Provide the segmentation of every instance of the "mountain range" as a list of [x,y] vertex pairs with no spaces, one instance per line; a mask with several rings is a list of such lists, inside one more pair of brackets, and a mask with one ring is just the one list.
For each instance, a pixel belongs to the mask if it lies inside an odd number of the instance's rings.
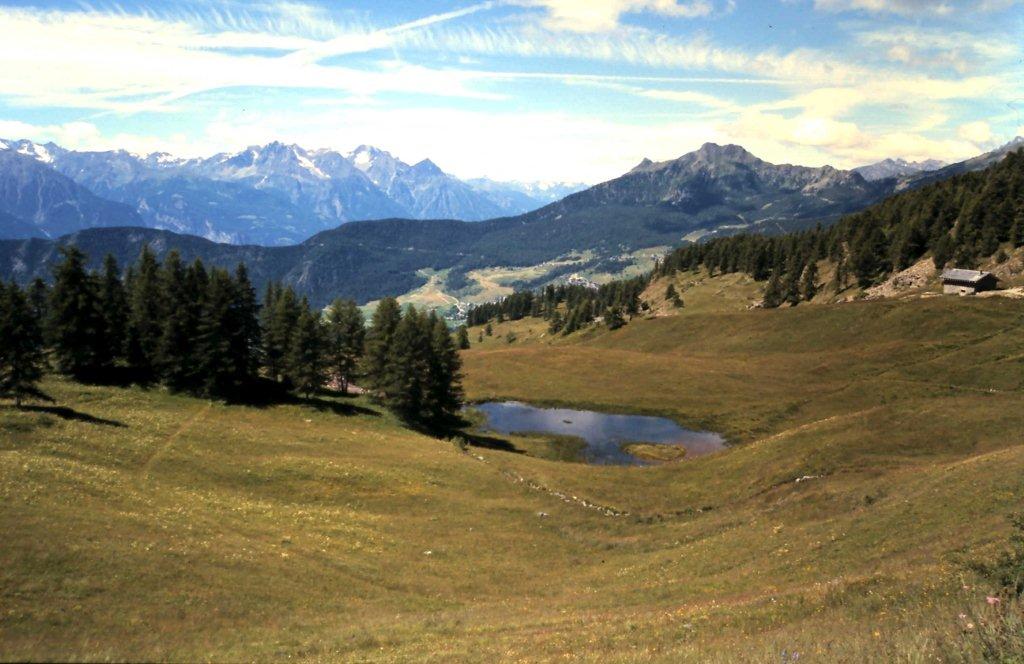
[[[150,228],[90,228],[60,238],[0,241],[0,277],[26,282],[37,276],[47,277],[61,244],[78,244],[96,265],[110,252],[124,265],[134,260],[147,243],[160,255],[177,248],[186,260],[200,259],[227,268],[246,261],[256,283],[282,279],[321,306],[339,295],[363,302],[423,287],[428,274],[442,274],[442,290],[461,299],[479,291],[478,270],[486,268],[529,268],[513,286],[536,287],[572,272],[618,274],[636,262],[638,253],[659,254],[665,247],[704,237],[742,232],[777,233],[830,223],[846,213],[859,211],[896,192],[966,171],[983,169],[1024,144],[1020,139],[991,153],[934,171],[868,181],[860,172],[767,163],[738,146],[708,144],[677,159],[658,163],[646,160],[626,174],[525,214],[471,223],[449,220],[393,219],[351,222],[323,231],[297,245],[276,247],[231,244]],[[405,199],[429,202],[408,185],[413,169],[440,177],[430,163],[407,166],[362,147],[335,165],[323,154],[313,154],[307,163],[295,149],[278,145],[272,150],[255,150],[206,160],[191,168],[210,179],[192,185],[205,196],[223,195],[224,205],[250,206],[254,213],[272,204],[331,206],[330,188],[307,186],[321,182],[318,172],[361,174],[380,191],[400,192]],[[95,226],[112,218],[139,227],[134,209],[97,199],[74,180],[50,169],[60,194],[81,200],[70,219]],[[1,155],[25,170],[28,182],[46,168],[46,154],[57,161],[50,147],[45,155],[18,155],[18,148]],[[120,177],[129,179],[139,160],[112,161],[104,157],[103,164],[119,163],[125,171],[114,168],[88,181],[95,187],[116,188]],[[306,170],[308,175],[278,184],[264,175],[268,161]],[[0,221],[10,228],[24,218],[9,212]],[[233,200],[231,186],[250,193],[251,199]],[[1,188],[8,208],[19,198]],[[103,204],[110,205],[109,218],[101,214]],[[99,173],[82,162],[82,172]]]
[[903,159],[896,159],[889,158],[875,163],[853,169],[867,180],[874,181],[890,178],[901,178],[918,174],[924,172],[937,170],[945,166],[946,162],[934,159],[915,162],[909,162]]
[[[0,210],[15,219],[0,225],[0,238],[54,237],[98,226],[142,226],[194,235],[219,242],[276,246],[300,243],[316,233],[350,221],[400,217],[416,219],[446,218],[473,221],[518,214],[536,209],[583,185],[560,185],[545,189],[538,185],[481,181],[474,186],[446,173],[428,159],[411,165],[378,148],[363,146],[348,154],[327,150],[312,150],[276,142],[201,159],[181,159],[162,153],[140,156],[125,151],[89,152],[70,151],[50,143],[42,145],[27,141],[0,140]],[[95,215],[96,199],[105,200],[111,213]],[[77,224],[69,209],[83,208]]]

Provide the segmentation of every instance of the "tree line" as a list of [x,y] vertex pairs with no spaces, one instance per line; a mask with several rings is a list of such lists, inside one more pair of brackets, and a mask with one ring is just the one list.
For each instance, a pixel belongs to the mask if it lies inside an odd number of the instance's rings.
[[[1002,161],[983,171],[962,174],[915,190],[900,193],[864,211],[846,216],[833,226],[773,237],[745,234],[715,239],[675,249],[655,268],[655,276],[668,276],[679,271],[708,270],[712,275],[742,272],[767,283],[764,306],[772,307],[809,300],[824,287],[838,292],[854,284],[865,289],[908,267],[930,254],[936,270],[952,266],[973,269],[990,256],[1001,262],[1006,259],[1005,247],[1024,247],[1024,150],[1009,154]],[[819,284],[818,263],[826,259],[835,269],[831,284]]]
[[549,285],[538,291],[520,291],[496,301],[475,306],[467,313],[467,325],[472,326],[485,325],[492,321],[519,320],[526,317],[541,318],[548,321],[549,333],[568,335],[593,323],[600,316],[608,327],[614,329],[625,324],[628,319],[640,312],[645,305],[640,296],[649,283],[649,278],[645,276],[621,280],[594,287],[575,284]]
[[444,425],[454,419],[462,403],[460,357],[447,325],[435,313],[425,314],[411,307],[403,311],[392,297],[381,301],[368,329],[359,307],[351,300],[337,300],[321,313],[287,286],[271,282],[260,301],[242,263],[233,272],[204,266],[200,259],[186,266],[174,250],[161,263],[147,246],[136,263],[123,272],[113,257],[108,255],[99,271],[87,271],[85,254],[73,246],[61,248],[61,261],[54,267],[52,285],[37,279],[24,290],[14,284],[0,286],[0,395],[17,400],[42,396],[35,385],[48,367],[73,379],[90,382],[126,380],[143,385],[160,384],[173,391],[229,400],[259,399],[274,391],[293,390],[310,398],[328,382],[344,393],[355,379],[366,386],[379,401],[407,421],[434,426]]
[[[990,256],[1002,263],[1007,257],[1005,246],[1014,249],[1024,246],[1024,150],[1017,150],[984,171],[967,173],[893,196],[861,212],[848,215],[833,225],[775,236],[741,234],[689,244],[669,252],[647,276],[615,281],[595,289],[574,285],[549,286],[539,292],[523,291],[490,303],[478,305],[469,312],[467,323],[472,326],[528,316],[548,319],[550,332],[570,334],[602,315],[609,327],[620,327],[626,319],[647,306],[639,297],[653,279],[703,268],[712,275],[744,273],[765,284],[764,306],[771,308],[811,300],[825,288],[838,293],[854,285],[867,289],[930,254],[936,270],[951,266],[973,269]],[[818,265],[825,260],[834,268],[830,283],[821,283]],[[666,291],[666,300],[676,307],[684,306],[678,292],[670,285]]]

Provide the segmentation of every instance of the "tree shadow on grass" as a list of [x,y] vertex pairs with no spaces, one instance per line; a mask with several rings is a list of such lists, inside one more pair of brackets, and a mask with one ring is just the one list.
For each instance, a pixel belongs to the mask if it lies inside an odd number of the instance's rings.
[[6,409],[47,414],[56,416],[64,420],[81,422],[98,425],[122,428],[127,428],[127,425],[119,421],[106,419],[80,412],[68,407],[57,406],[23,405],[19,407],[11,406],[5,406]]
[[475,433],[461,431],[454,435],[460,436],[465,439],[470,446],[493,450],[515,453],[516,454],[524,454],[524,452],[514,447],[510,441],[502,438]]
[[364,415],[379,416],[378,412],[356,404],[343,402],[323,397],[346,398],[353,398],[355,395],[344,395],[332,390],[322,390],[316,395],[305,397],[293,393],[284,386],[274,381],[260,379],[244,389],[241,395],[228,401],[228,403],[259,408],[268,408],[281,405],[297,405],[310,407],[321,412],[330,412],[342,416]]
[[345,416],[360,415],[381,416],[377,411],[357,405],[348,403],[341,403],[315,396],[310,398],[293,397],[292,403],[308,406],[322,412],[329,411],[335,414]]

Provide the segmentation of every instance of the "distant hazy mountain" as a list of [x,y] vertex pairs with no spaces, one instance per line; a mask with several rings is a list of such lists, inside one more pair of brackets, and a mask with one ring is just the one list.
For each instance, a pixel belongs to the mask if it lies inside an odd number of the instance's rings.
[[506,182],[496,181],[484,178],[478,178],[465,181],[479,191],[486,193],[490,198],[503,207],[505,214],[515,214],[528,212],[538,207],[537,203],[546,204],[552,203],[589,187],[583,183],[551,182]]
[[[412,166],[375,147],[363,146],[346,155],[330,150],[309,151],[299,146],[274,143],[201,159],[178,159],[166,154],[141,156],[122,151],[90,152],[69,151],[52,144],[41,145],[26,141],[0,141],[0,151],[16,153],[56,170],[98,196],[134,207],[145,226],[198,235],[215,241],[272,245],[296,244],[318,232],[350,221],[398,217],[421,219],[446,218],[472,221],[524,213],[552,201],[551,191],[508,185],[521,193],[511,196],[497,183],[476,187],[445,173],[428,159]],[[0,226],[0,237],[24,237],[26,227],[10,223]]]
[[141,219],[131,207],[100,198],[84,187],[57,172],[24,146],[13,147],[8,143],[8,149],[0,149],[0,237],[57,237],[83,229],[105,226],[137,226],[142,224]]
[[[277,248],[232,247],[190,237],[133,229],[83,232],[65,240],[87,248],[97,261],[109,250],[123,260],[132,260],[143,243],[152,241],[159,252],[178,247],[186,259],[197,257],[229,267],[239,260],[254,261],[253,272],[261,277],[286,280],[320,305],[341,294],[363,301],[409,291],[423,283],[417,272],[425,268],[449,270],[449,288],[456,290],[466,284],[464,275],[475,269],[492,266],[534,266],[568,255],[585,255],[589,264],[571,266],[574,272],[589,266],[613,272],[629,264],[628,254],[641,249],[680,244],[687,238],[744,231],[775,233],[833,221],[843,213],[863,209],[891,192],[894,180],[871,183],[858,174],[829,167],[814,168],[766,163],[738,146],[707,145],[678,159],[657,164],[647,161],[625,175],[523,215],[473,223],[451,221],[387,220],[349,223],[318,234],[298,246]],[[23,276],[45,272],[57,245],[31,241],[0,243],[0,271],[23,265]],[[382,155],[360,158],[357,152],[353,161],[385,186],[403,181],[408,172]],[[241,159],[215,159],[239,181],[254,177],[251,163],[259,158],[254,155]],[[327,170],[327,164],[311,154],[303,182],[318,177],[312,169]],[[211,176],[228,177],[227,172],[208,172]]]
[[676,233],[675,243],[686,237],[698,237],[712,233],[732,233],[744,230],[773,233],[832,221],[842,214],[868,206],[891,192],[891,184],[868,182],[859,174],[830,167],[813,168],[789,165],[774,165],[757,158],[739,146],[706,144],[698,150],[671,161],[656,163],[645,160],[626,175],[570,196],[530,215],[561,220],[564,225],[576,219],[608,219],[609,225],[629,211],[649,217],[651,228]]
[[[402,205],[410,217],[420,219],[458,219],[466,221],[478,221],[524,210],[512,210],[502,206],[485,193],[445,173],[429,159],[410,165],[396,158],[386,151],[364,145],[347,155],[348,160],[394,201]],[[530,209],[539,206],[535,203]]]
[[[752,232],[773,234],[832,222],[844,214],[861,210],[898,190],[992,164],[1024,140],[1005,148],[931,173],[872,181],[853,171],[769,164],[738,146],[706,145],[675,160],[657,163],[646,160],[629,173],[525,214],[477,222],[394,219],[352,222],[324,231],[293,247],[266,247],[219,244],[198,237],[142,228],[89,229],[58,240],[0,241],[0,278],[25,278],[47,275],[60,243],[77,243],[98,263],[107,251],[130,263],[147,242],[161,253],[177,247],[188,261],[195,257],[227,268],[246,260],[256,280],[283,279],[319,305],[341,295],[364,301],[407,292],[422,285],[421,269],[448,270],[446,289],[456,293],[469,285],[468,273],[481,268],[548,265],[519,287],[534,287],[548,282],[561,274],[548,262],[574,255],[577,262],[564,268],[576,272],[591,269],[614,273],[632,264],[632,252],[674,245],[707,236]],[[333,153],[301,153],[288,146],[275,146],[269,155],[262,150],[185,164],[194,173],[202,168],[209,182],[244,187],[243,191],[272,195],[283,212],[293,200],[318,200],[320,182],[356,173],[383,193],[370,177],[372,161],[380,168],[372,175],[383,184],[409,177],[406,170],[380,156],[363,162]],[[0,152],[2,195],[0,227],[22,225],[30,215],[14,204],[36,197],[38,191],[59,193],[41,200],[80,201],[72,209],[81,210],[100,204],[113,205],[97,198],[32,155],[9,149]],[[160,199],[162,209],[174,208],[173,199],[196,179],[180,184],[167,175],[168,203]],[[105,186],[125,188],[117,176],[131,171],[119,165],[101,178]],[[202,190],[189,200],[216,202],[209,190]],[[21,167],[41,180],[10,177]],[[44,145],[47,156],[59,162],[59,151]],[[280,190],[271,186],[275,177],[285,178]],[[429,178],[438,176],[429,165],[424,165]],[[307,171],[288,177],[282,174],[298,169]]]
[[946,162],[935,160],[928,160],[916,162],[911,162],[901,159],[890,159],[853,169],[869,181],[875,181],[890,178],[899,178],[913,175],[923,172],[936,170],[945,166]]
[[920,186],[930,183],[941,181],[953,176],[968,172],[982,170],[1000,161],[1011,152],[1024,148],[1024,137],[1018,136],[1008,143],[996,149],[973,158],[946,166],[934,171],[924,172],[904,178],[899,184],[898,189],[903,189]]

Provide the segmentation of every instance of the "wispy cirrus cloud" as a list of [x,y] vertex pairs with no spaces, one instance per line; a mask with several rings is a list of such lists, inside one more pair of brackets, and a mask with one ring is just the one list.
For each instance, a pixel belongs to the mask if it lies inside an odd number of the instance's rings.
[[905,16],[926,16],[943,17],[952,15],[958,12],[984,12],[1001,10],[1019,4],[1021,0],[814,0],[815,8],[830,11],[840,11],[861,10],[873,13],[887,13]]
[[545,26],[552,30],[579,32],[600,32],[614,29],[619,26],[621,16],[626,13],[649,12],[664,16],[682,18],[695,18],[708,16],[713,13],[715,7],[711,0],[511,0],[515,3],[530,7],[539,7],[547,11],[544,20]]
[[[381,3],[340,11],[337,4],[193,0],[125,9],[119,5],[85,6],[77,10],[0,7],[0,107],[11,108],[21,124],[0,125],[0,134],[45,137],[77,147],[120,147],[199,154],[277,138],[318,146],[345,148],[361,142],[380,142],[407,155],[437,158],[460,174],[510,177],[544,168],[544,177],[593,180],[612,176],[646,156],[668,159],[710,140],[742,143],[770,160],[851,166],[887,156],[952,159],[976,153],[1022,122],[1006,109],[989,110],[1024,96],[1016,76],[1021,46],[999,32],[1000,24],[950,26],[942,17],[961,6],[953,0],[925,4],[910,0],[790,0],[778,6],[798,16],[800,9],[871,11],[873,18],[837,21],[829,14],[808,17],[810,28],[831,30],[829,39],[808,40],[797,30],[756,40],[732,33],[731,22],[712,20],[726,11],[752,11],[727,0],[501,0],[437,4],[435,10],[378,12]],[[60,111],[71,120],[35,125],[34,110]],[[502,154],[500,172],[488,166],[492,154]],[[742,16],[745,31],[762,17]],[[547,155],[542,166],[535,163],[538,145]],[[987,0],[991,9],[1011,0]]]
[[[319,61],[331,56],[378,51],[387,48],[400,33],[464,15],[466,11],[431,17],[384,30],[346,32],[326,40],[259,32],[236,32],[237,20],[219,19],[233,30],[222,32],[212,29],[208,16],[198,23],[146,14],[132,15],[121,12],[69,12],[0,8],[0,91],[15,104],[40,106],[59,106],[123,112],[168,110],[172,102],[201,92],[240,87],[267,87],[331,90],[363,96],[387,91],[473,98],[494,99],[501,95],[472,89],[469,84],[475,74],[384,61],[373,67],[325,66]],[[231,52],[235,49],[286,49],[286,54],[269,54],[256,51]]]

